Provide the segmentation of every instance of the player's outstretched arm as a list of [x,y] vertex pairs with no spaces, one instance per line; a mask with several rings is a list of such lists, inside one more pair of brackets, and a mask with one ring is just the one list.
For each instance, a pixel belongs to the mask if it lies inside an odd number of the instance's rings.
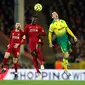
[[67,27],[67,32],[73,37],[75,42],[79,41],[78,40],[71,30],[68,28]]

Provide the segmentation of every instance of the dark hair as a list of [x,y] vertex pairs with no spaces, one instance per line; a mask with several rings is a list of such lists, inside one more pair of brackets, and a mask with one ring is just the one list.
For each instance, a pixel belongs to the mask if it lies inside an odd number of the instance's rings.
[[57,12],[57,14],[59,14],[58,10],[52,10],[50,14],[51,17],[53,12]]

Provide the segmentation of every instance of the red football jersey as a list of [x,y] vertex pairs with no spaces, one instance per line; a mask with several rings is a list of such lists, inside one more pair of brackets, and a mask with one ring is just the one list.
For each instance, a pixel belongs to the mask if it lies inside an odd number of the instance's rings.
[[40,25],[36,24],[28,24],[26,25],[24,31],[26,35],[27,33],[27,35],[29,38],[29,42],[37,42],[40,37],[38,36],[43,35],[43,36],[46,35],[45,31],[44,30]]
[[13,45],[17,44],[21,44],[22,37],[24,34],[25,33],[21,30],[17,31],[16,30],[12,30],[11,33],[10,41],[9,44],[13,46]]

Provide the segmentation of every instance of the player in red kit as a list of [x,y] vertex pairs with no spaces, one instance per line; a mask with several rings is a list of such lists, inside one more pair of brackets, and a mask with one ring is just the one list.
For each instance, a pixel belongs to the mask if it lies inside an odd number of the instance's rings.
[[29,38],[28,37],[29,44],[28,42],[28,47],[33,57],[33,63],[39,75],[40,73],[38,66],[38,60],[37,59],[41,60],[40,61],[41,70],[42,69],[44,69],[43,60],[43,56],[40,48],[39,45],[40,44],[42,43],[42,38],[41,37],[46,35],[45,31],[44,30],[41,26],[37,24],[38,18],[37,16],[33,16],[32,19],[32,20],[31,24],[27,24],[25,27],[24,31],[25,33]]
[[15,79],[19,78],[18,77],[17,73],[18,65],[18,58],[20,49],[20,45],[24,43],[25,38],[24,31],[21,30],[21,26],[20,23],[16,23],[15,25],[15,29],[11,31],[9,45],[8,43],[7,49],[5,53],[4,59],[3,63],[4,61],[4,67],[1,72],[0,74],[4,74],[2,73],[6,72],[7,67],[8,57],[11,56],[9,55],[13,53],[14,55],[13,60],[15,72],[14,80]]

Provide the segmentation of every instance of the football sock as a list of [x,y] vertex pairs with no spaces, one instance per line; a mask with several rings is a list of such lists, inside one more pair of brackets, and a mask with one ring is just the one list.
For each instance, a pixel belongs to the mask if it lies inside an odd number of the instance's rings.
[[38,62],[36,57],[34,55],[33,58],[33,63],[35,67],[37,72],[40,72],[38,66]]
[[14,66],[15,72],[17,72],[18,67],[18,63],[15,63]]
[[68,58],[64,57],[63,59],[63,63],[65,61],[68,61]]
[[4,62],[3,60],[4,64],[4,68],[8,67],[7,66],[8,58],[4,58]]
[[40,62],[41,66],[43,63],[43,56],[41,51],[40,48],[37,48],[37,51]]
[[63,60],[63,66],[65,70],[67,70],[68,62],[68,58],[64,57]]

